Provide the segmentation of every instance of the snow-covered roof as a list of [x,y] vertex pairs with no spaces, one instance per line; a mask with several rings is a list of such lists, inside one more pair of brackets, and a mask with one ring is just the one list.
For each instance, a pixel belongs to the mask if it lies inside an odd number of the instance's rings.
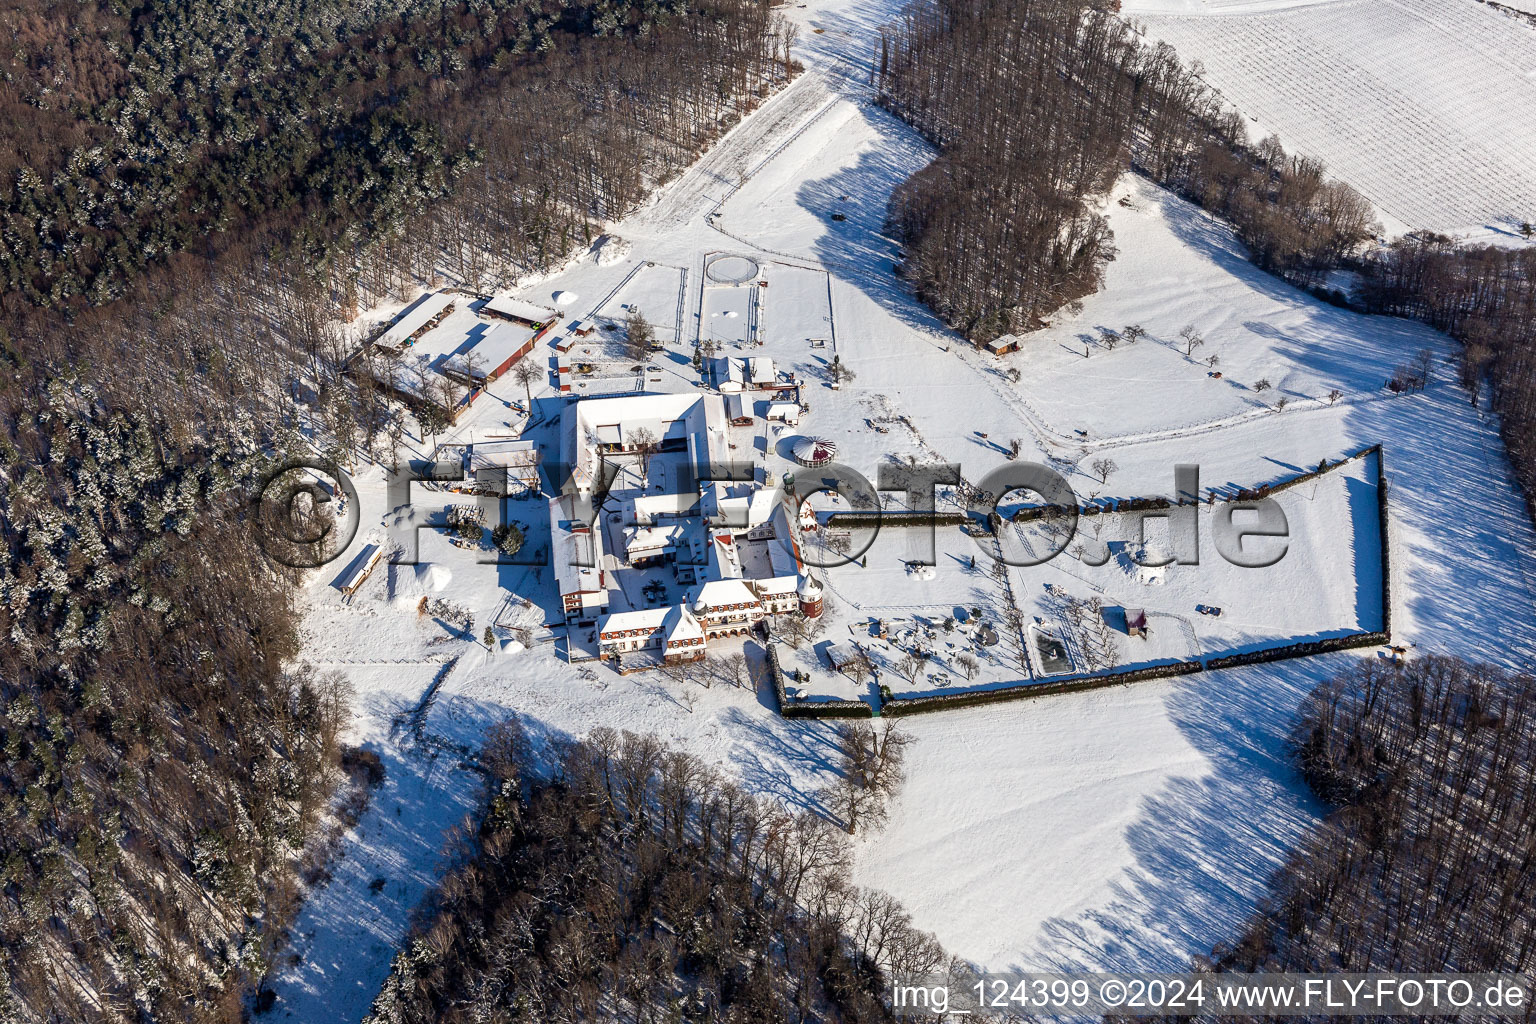
[[789,515],[788,506],[781,502],[776,505],[771,520],[773,524],[774,538],[768,545],[769,558],[775,576],[795,576],[800,572],[802,565]]
[[698,466],[726,462],[728,430],[723,401],[719,395],[694,393],[661,394],[646,393],[606,398],[581,400],[567,405],[562,414],[563,456],[574,470],[585,470],[591,479],[596,479],[597,453],[591,442],[620,445],[627,443],[638,431],[645,430],[658,440],[685,439],[690,464]]
[[601,529],[593,529],[590,509],[570,495],[550,499],[550,511],[552,550],[556,580],[561,595],[582,592],[594,592],[604,589],[600,567],[603,551]]
[[673,610],[670,606],[611,613],[604,618],[600,625],[600,634],[605,637],[611,634],[633,630],[653,631],[662,628],[668,615]]
[[442,291],[428,294],[401,314],[396,320],[376,341],[377,347],[389,350],[399,350],[419,330],[430,321],[454,305],[455,297],[453,293]]
[[773,384],[777,379],[774,365],[772,359],[767,357],[754,357],[749,360],[749,378],[754,385],[761,387]]
[[798,577],[793,575],[788,575],[752,580],[751,584],[760,595],[784,595],[796,592]]
[[663,625],[666,643],[670,645],[686,643],[690,641],[702,641],[704,637],[704,628],[686,606],[678,605],[669,608]]
[[631,501],[636,522],[646,526],[659,517],[675,517],[684,516],[696,511],[699,501],[699,495],[694,492],[667,493],[637,496]]
[[633,557],[636,552],[660,550],[676,544],[683,534],[684,530],[681,523],[650,527],[638,526],[630,527],[625,531],[626,543],[626,551]]
[[730,534],[715,534],[711,538],[710,552],[708,570],[711,576],[716,579],[739,578],[743,575],[740,553]]
[[507,295],[498,295],[487,301],[482,308],[486,311],[510,318],[537,324],[545,324],[557,318],[558,314],[555,310]]
[[532,327],[503,320],[484,320],[466,304],[461,304],[439,316],[429,329],[421,329],[411,346],[397,350],[404,372],[397,375],[400,386],[413,392],[420,386],[415,370],[447,375],[464,384],[472,372],[477,379],[493,373],[504,372],[528,346],[534,334]]
[[742,390],[746,383],[745,360],[733,357],[723,357],[721,361],[720,372],[717,377],[719,390],[723,393],[736,393]]
[[518,439],[475,442],[469,447],[470,471],[487,468],[531,468],[537,465],[539,458],[538,446],[535,441]]
[[836,458],[837,446],[835,442],[825,438],[815,437],[805,437],[795,443],[792,450],[793,458],[803,466],[813,467],[828,464]]
[[742,604],[759,604],[758,596],[740,579],[725,579],[707,582],[693,589],[690,604],[695,611],[702,612],[709,609]]
[[710,496],[710,503],[706,506],[711,523],[741,529],[752,529],[768,521],[778,500],[777,491],[763,488],[755,488],[744,494],[730,494],[728,485],[721,482],[716,482]]
[[340,589],[345,590],[355,589],[369,574],[380,559],[383,552],[380,545],[371,543],[365,546],[354,561],[352,569],[340,585]]

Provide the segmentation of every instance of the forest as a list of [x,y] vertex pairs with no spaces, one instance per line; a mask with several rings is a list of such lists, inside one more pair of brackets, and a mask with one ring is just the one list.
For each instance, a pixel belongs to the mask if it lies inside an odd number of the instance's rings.
[[[457,857],[380,993],[366,1024],[489,1022],[508,1024],[604,1019],[637,1021],[826,1022],[893,1021],[883,999],[891,971],[926,973],[949,968],[943,951],[888,895],[848,883],[846,833],[826,818],[747,793],[712,767],[649,736],[598,727],[583,741],[561,741],[536,772],[523,727],[514,718],[491,730],[481,760],[487,775],[485,807],[476,831],[462,836]],[[847,763],[869,764],[848,747],[860,731],[849,727],[841,737]]]
[[912,125],[939,148],[940,156],[897,189],[890,206],[888,224],[905,248],[900,270],[922,299],[959,332],[978,342],[1043,326],[1045,316],[1098,289],[1104,265],[1115,256],[1112,234],[1098,208],[1118,175],[1132,168],[1232,222],[1260,266],[1303,286],[1313,286],[1372,234],[1371,208],[1353,189],[1327,179],[1320,163],[1286,155],[1273,139],[1251,147],[1240,115],[1222,109],[1218,99],[1167,45],[1149,46],[1107,8],[1081,0],[934,0],[910,7],[900,22],[882,31],[876,77],[879,102]]
[[281,2],[259,8],[192,0],[144,5],[20,2],[0,13],[0,65],[4,289],[0,299],[0,626],[9,641],[0,657],[0,865],[1,1020],[238,1022],[273,958],[336,829],[360,812],[379,769],[336,738],[348,718],[346,685],[299,663],[292,575],[255,544],[249,496],[273,463],[316,448],[344,460],[399,439],[403,413],[341,368],[361,339],[338,326],[370,302],[450,279],[477,288],[569,256],[683,166],[763,96],[793,75],[787,30],[758,2],[402,5]]
[[[574,0],[548,5],[519,0],[483,0],[454,4],[410,0],[402,5],[278,2],[253,18],[243,5],[196,0],[170,0],[141,7],[25,0],[0,14],[1,37],[12,39],[0,85],[0,205],[3,215],[0,281],[8,304],[19,298],[47,306],[97,304],[124,295],[145,268],[178,251],[204,248],[255,229],[281,232],[294,247],[325,245],[343,234],[378,231],[450,194],[459,172],[496,155],[497,141],[478,138],[498,113],[495,93],[526,87],[528,71],[549,70],[542,58],[576,49],[578,65],[614,57],[614,42],[657,37],[678,19],[728,35],[717,61],[723,74],[696,78],[717,110],[742,93],[740,80],[762,69],[735,62],[732,47],[760,45],[746,9],[768,16],[756,5],[706,4],[694,10],[675,0]],[[588,66],[580,84],[513,100],[545,144],[563,138],[573,116],[627,96]],[[581,213],[601,217],[604,203],[623,206],[624,185],[592,187],[619,168],[632,175],[644,164],[629,147],[615,145],[596,169]],[[641,103],[638,129],[657,128],[657,142],[692,153],[693,144],[675,120],[675,104],[695,97],[675,97],[654,107]],[[572,152],[544,154],[545,160],[578,160],[587,154],[579,143]],[[652,95],[679,88],[671,79],[645,91]]]
[[1536,966],[1536,855],[1530,840],[1536,821],[1536,780],[1529,769],[1536,755],[1536,679],[1440,656],[1427,656],[1403,665],[1367,659],[1318,686],[1305,702],[1292,737],[1296,763],[1316,795],[1335,810],[1302,841],[1271,882],[1269,894],[1238,939],[1213,951],[1208,969],[1236,972],[1475,972],[1530,973]]
[[338,733],[347,720],[347,689],[340,680],[291,667],[296,638],[286,584],[243,534],[240,486],[261,468],[248,450],[105,405],[89,385],[54,383],[24,421],[11,396],[7,467],[0,484],[6,552],[0,625],[9,641],[0,652],[4,760],[0,775],[0,940],[8,967],[0,1007],[4,1020],[237,1019],[242,986],[228,981],[260,976],[279,937],[260,920],[283,920],[294,908],[298,854],[323,826],[342,772]]

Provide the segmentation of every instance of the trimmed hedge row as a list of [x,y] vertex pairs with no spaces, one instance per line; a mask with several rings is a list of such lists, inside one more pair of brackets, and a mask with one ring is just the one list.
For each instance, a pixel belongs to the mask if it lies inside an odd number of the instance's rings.
[[1378,646],[1389,641],[1389,633],[1379,631],[1358,633],[1335,637],[1246,652],[1210,659],[1205,664],[1206,669],[1213,671],[1221,669],[1315,655],[1368,646]]
[[[1391,641],[1391,578],[1389,548],[1389,500],[1384,454],[1379,443],[1285,481],[1263,489],[1268,495],[1289,488],[1373,453],[1377,458],[1378,513],[1380,522],[1383,629],[1241,653],[1204,660],[1196,659],[1101,675],[1072,677],[1042,682],[1025,682],[1002,688],[915,697],[895,697],[883,704],[881,715],[895,717],[1103,688],[1153,679],[1173,677],[1385,644]],[[794,701],[786,696],[776,651],[771,643],[768,654],[781,715],[787,718],[870,718],[874,711],[864,701],[839,701],[817,702]]]
[[770,638],[765,644],[767,653],[776,705],[781,715],[787,717],[786,710],[789,702],[783,680],[783,676],[774,641]]
[[873,718],[873,710],[868,703],[858,700],[841,700],[814,702],[798,700],[792,700],[780,713],[786,718],[838,719]]
[[908,698],[896,697],[882,708],[882,716],[899,716],[989,704],[1034,697],[1084,691],[1158,678],[1166,678],[1202,672],[1203,666],[1199,660],[1187,661],[1139,668],[1117,673],[1093,676],[1081,676],[1036,683],[1024,683],[1002,688]]
[[776,642],[769,640],[766,646],[775,699],[781,718],[873,718],[874,711],[867,703],[858,700],[814,701],[799,700],[788,697],[784,684],[784,676],[778,656]]
[[1154,679],[1167,678],[1383,644],[1390,640],[1387,632],[1366,632],[1230,655],[1205,661],[1194,660],[1093,676],[1081,676],[1036,683],[1026,682],[1003,688],[909,698],[896,697],[882,708],[882,716],[893,717],[1097,689]]
[[1391,572],[1389,528],[1389,488],[1385,467],[1384,453],[1379,445],[1375,448],[1378,464],[1378,477],[1377,481],[1381,547],[1382,597],[1383,633],[1391,634],[1392,605]]
[[855,527],[898,527],[928,525],[963,525],[970,521],[970,516],[962,513],[923,513],[894,511],[896,512],[834,512],[828,516],[828,525]]

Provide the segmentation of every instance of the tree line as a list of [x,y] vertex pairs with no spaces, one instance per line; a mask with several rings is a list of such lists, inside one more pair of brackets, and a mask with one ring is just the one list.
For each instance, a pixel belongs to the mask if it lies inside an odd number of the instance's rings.
[[1376,659],[1364,660],[1318,687],[1305,701],[1291,740],[1296,762],[1313,791],[1335,810],[1309,832],[1270,882],[1269,893],[1240,935],[1215,949],[1203,968],[1223,972],[1467,972],[1530,973],[1536,966],[1536,784],[1536,678],[1441,656],[1426,656],[1402,666]]
[[487,794],[479,824],[460,838],[456,865],[447,873],[375,1002],[366,1024],[491,1021],[505,1024],[585,1020],[779,1022],[889,1021],[885,986],[892,971],[930,972],[949,968],[943,951],[889,896],[848,883],[847,837],[822,816],[750,794],[691,754],[669,749],[655,737],[598,727],[583,741],[556,741],[545,770],[535,774],[526,735],[515,718],[491,731],[481,761],[487,772]]
[[54,381],[31,412],[9,411],[0,484],[0,631],[8,638],[0,651],[0,1015],[13,1021],[238,1020],[243,993],[267,968],[299,893],[296,858],[325,822],[341,773],[340,731],[349,719],[344,681],[288,666],[297,652],[290,587],[254,546],[243,524],[244,489],[263,462],[238,447],[148,414],[134,418],[105,404],[89,385]]
[[1532,495],[1536,493],[1536,362],[1529,343],[1536,334],[1536,247],[1466,246],[1444,236],[1417,231],[1369,254],[1363,264],[1361,300],[1368,311],[1417,319],[1447,333],[1461,344],[1460,377],[1476,404],[1486,389],[1529,510],[1536,516]]
[[940,149],[940,156],[895,190],[889,212],[890,227],[904,244],[900,273],[913,283],[918,295],[959,332],[977,341],[1040,327],[1048,314],[1098,289],[1114,240],[1097,204],[1120,174],[1131,167],[1232,222],[1259,265],[1304,286],[1313,286],[1372,233],[1371,206],[1346,185],[1328,180],[1319,162],[1286,155],[1274,139],[1250,146],[1243,123],[1166,44],[1147,45],[1105,5],[1081,0],[924,0],[881,33],[876,72],[879,102],[913,125]]

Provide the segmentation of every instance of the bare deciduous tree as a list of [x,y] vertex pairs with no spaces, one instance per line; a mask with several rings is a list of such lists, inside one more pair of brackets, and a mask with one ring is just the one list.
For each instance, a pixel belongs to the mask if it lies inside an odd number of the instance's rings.
[[904,762],[910,739],[897,725],[888,722],[880,729],[865,721],[839,724],[835,730],[839,779],[826,791],[831,804],[839,810],[845,829],[852,835],[861,826],[873,828],[884,822],[888,802],[899,790],[905,777]]
[[1191,323],[1180,330],[1179,335],[1183,342],[1185,356],[1192,356],[1194,350],[1204,345],[1206,340]]
[[532,384],[543,380],[546,374],[529,358],[525,357],[514,366],[512,374],[514,380],[525,387],[528,411],[531,416],[533,409],[531,391]]
[[655,337],[653,328],[638,306],[632,305],[628,313],[624,332],[625,354],[632,359],[642,361],[649,358]]

